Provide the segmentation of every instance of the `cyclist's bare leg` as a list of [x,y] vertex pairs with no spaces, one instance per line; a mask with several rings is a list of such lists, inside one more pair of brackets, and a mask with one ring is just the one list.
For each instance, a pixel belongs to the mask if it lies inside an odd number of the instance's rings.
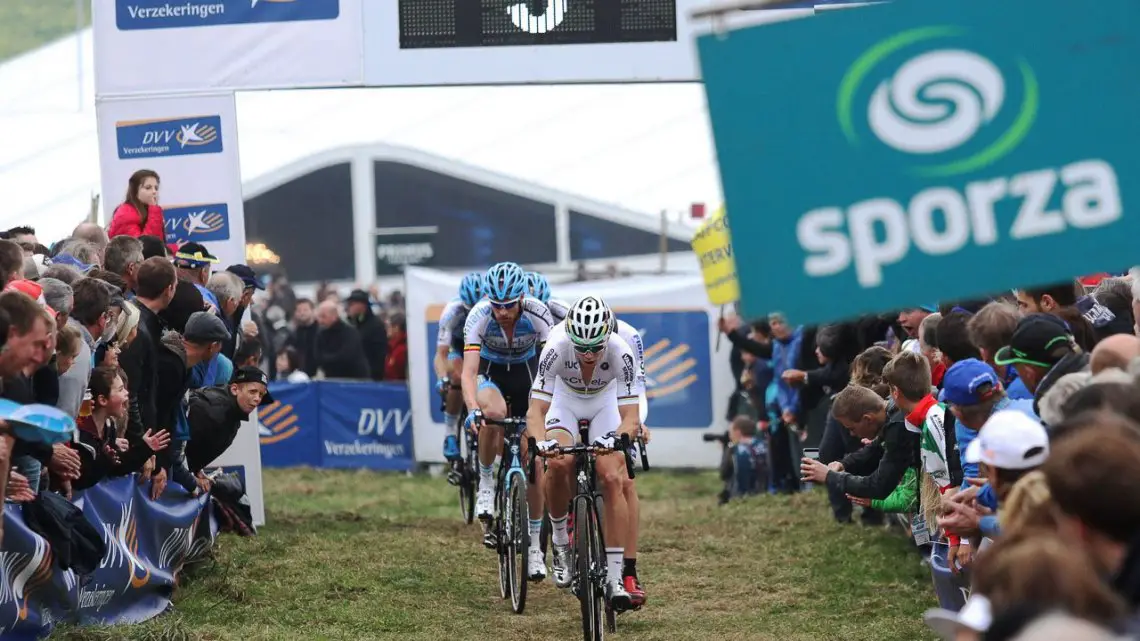
[[604,535],[607,549],[616,549],[623,548],[628,534],[627,511],[626,500],[623,491],[623,480],[627,478],[624,456],[616,452],[597,457],[596,470],[601,481],[604,501]]
[[628,473],[622,478],[623,494],[626,501],[626,508],[628,528],[625,540],[624,553],[626,559],[637,559],[637,544],[639,532],[639,499],[635,485],[634,480],[628,478]]
[[[552,522],[556,520],[562,520],[564,525],[569,509],[569,502],[572,496],[572,478],[574,470],[574,458],[569,456],[547,459],[547,470],[544,482],[545,503],[548,508]],[[546,430],[546,439],[556,440],[561,446],[570,447],[573,443],[573,438],[567,429],[558,428]]]
[[[485,470],[493,465],[496,456],[501,453],[503,446],[503,436],[502,427],[497,425],[487,425],[478,429],[478,455],[481,466],[481,475],[485,473],[489,475]],[[507,410],[505,400],[497,388],[487,387],[477,392],[476,399],[486,418],[498,420],[503,420],[506,416]]]
[[[457,415],[462,407],[463,400],[460,387],[457,382],[461,380],[462,359],[452,359],[449,363],[451,386],[447,392],[445,398],[445,413],[449,415]],[[453,430],[455,426],[449,425],[447,430]]]

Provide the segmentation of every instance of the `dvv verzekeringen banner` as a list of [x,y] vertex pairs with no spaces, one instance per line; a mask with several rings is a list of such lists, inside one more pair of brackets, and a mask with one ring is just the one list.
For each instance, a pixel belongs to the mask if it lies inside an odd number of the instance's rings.
[[1140,218],[1124,213],[1140,180],[1140,158],[1134,150],[1140,131],[1134,108],[1140,98],[1140,5],[1130,0],[1103,0],[1078,7],[1062,0],[951,0],[936,3],[900,0],[889,3],[830,12],[698,38],[698,46],[737,260],[743,306],[748,315],[782,310],[798,323],[815,323],[916,304],[937,292],[944,300],[982,295],[1009,288],[1060,281],[1082,273],[1124,269],[1136,261],[1132,240],[1140,236]]

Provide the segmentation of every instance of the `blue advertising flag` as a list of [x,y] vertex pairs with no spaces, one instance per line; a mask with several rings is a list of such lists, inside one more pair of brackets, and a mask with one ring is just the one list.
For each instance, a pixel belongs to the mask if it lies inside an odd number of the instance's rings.
[[1132,240],[1140,236],[1140,217],[1123,215],[1140,182],[1140,158],[1133,148],[1140,135],[1134,106],[1140,102],[1140,4],[1132,0],[1099,0],[1076,7],[1068,0],[949,0],[938,2],[898,0],[703,36],[697,43],[738,265],[743,311],[750,317],[782,310],[794,324],[816,324],[877,311],[916,306],[934,295],[943,300],[969,298],[1018,287],[1051,283],[1136,262]]
[[261,449],[262,465],[266,467],[278,467],[303,466],[319,467],[321,463],[320,406],[319,399],[323,384],[317,382],[303,383],[276,383],[270,383],[270,392],[275,402],[258,410],[259,434]]
[[409,393],[405,384],[321,380],[319,423],[320,427],[322,466],[331,468],[346,467],[362,467],[379,470],[408,470],[414,467],[413,444]]

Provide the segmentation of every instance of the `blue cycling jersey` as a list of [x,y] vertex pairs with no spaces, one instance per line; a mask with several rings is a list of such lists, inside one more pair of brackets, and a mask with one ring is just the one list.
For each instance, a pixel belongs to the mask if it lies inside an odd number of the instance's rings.
[[462,338],[462,336],[469,310],[457,296],[446,305],[441,313],[438,325],[437,346],[450,346],[455,338]]
[[494,318],[491,303],[485,300],[475,305],[468,314],[464,330],[464,352],[478,351],[482,358],[494,363],[507,364],[521,363],[534,358],[536,354],[536,346],[545,343],[553,322],[550,312],[541,301],[528,296],[523,299],[521,313],[513,328],[513,334],[510,338]]

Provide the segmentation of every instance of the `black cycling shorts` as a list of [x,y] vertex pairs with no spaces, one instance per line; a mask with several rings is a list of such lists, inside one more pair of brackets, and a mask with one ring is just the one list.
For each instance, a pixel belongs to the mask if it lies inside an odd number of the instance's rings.
[[537,367],[537,359],[511,364],[496,363],[485,359],[481,359],[479,369],[479,379],[478,390],[493,386],[502,394],[507,403],[508,417],[525,418],[529,406],[529,399],[531,387]]

